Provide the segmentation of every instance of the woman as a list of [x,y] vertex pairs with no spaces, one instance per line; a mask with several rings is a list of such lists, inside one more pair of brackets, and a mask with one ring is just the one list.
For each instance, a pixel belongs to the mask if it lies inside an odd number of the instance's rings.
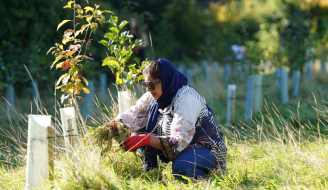
[[146,171],[151,169],[157,167],[157,154],[163,162],[173,161],[172,168],[173,174],[178,174],[196,178],[203,177],[215,168],[219,171],[225,168],[225,163],[227,151],[222,132],[211,114],[211,110],[200,95],[189,85],[186,77],[174,67],[172,63],[164,59],[157,59],[149,61],[143,70],[145,81],[143,85],[147,88],[147,92],[128,110],[118,115],[115,120],[120,120],[132,132],[138,132],[142,131],[146,134],[140,134],[127,138],[124,142],[125,150],[132,151],[145,146],[144,165]]

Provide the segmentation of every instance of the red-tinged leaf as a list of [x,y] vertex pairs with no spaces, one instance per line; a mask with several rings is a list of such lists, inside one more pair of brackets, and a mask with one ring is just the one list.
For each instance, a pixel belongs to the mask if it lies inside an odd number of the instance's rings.
[[79,44],[77,44],[75,45],[71,44],[69,47],[70,50],[78,51],[77,50],[82,48],[83,47]]
[[60,66],[62,67],[62,71],[64,71],[68,69],[71,65],[71,61],[66,61]]
[[81,73],[78,73],[78,77],[79,79],[83,76],[82,75]]
[[84,93],[89,94],[90,93],[89,89],[88,89],[84,87],[83,90]]
[[90,38],[89,37],[88,42],[92,42],[94,40]]
[[89,56],[92,57],[92,55],[93,54],[89,53]]
[[57,32],[61,26],[68,22],[73,21],[71,20],[63,20],[62,22],[58,24],[57,28]]
[[79,25],[81,23],[76,22],[76,25],[75,26]]

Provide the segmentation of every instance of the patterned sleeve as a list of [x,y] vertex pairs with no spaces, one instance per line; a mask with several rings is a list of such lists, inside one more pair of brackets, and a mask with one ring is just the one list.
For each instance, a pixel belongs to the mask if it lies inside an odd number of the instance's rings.
[[117,116],[116,119],[120,119],[132,132],[134,132],[146,126],[147,124],[149,111],[153,98],[149,92],[146,92],[141,98],[137,100],[136,104],[134,106],[130,107],[130,109],[125,111]]
[[177,98],[174,103],[173,118],[170,129],[171,129],[171,135],[168,137],[160,137],[160,140],[166,154],[169,159],[172,160],[182,151],[189,145],[193,138],[195,133],[195,127],[197,119],[202,109],[202,105],[200,101],[196,98],[191,95],[186,94]]

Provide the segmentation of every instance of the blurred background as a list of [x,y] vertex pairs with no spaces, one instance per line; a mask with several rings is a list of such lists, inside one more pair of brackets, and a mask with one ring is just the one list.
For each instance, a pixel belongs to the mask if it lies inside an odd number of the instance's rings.
[[[246,77],[250,74],[264,74],[262,96],[268,103],[273,102],[284,107],[290,105],[289,109],[294,109],[300,99],[305,98],[313,99],[312,93],[325,98],[325,90],[327,86],[326,74],[327,70],[325,66],[327,60],[328,0],[322,0],[161,0],[154,1],[140,0],[131,1],[113,0],[109,1],[101,0],[90,0],[89,4],[99,4],[100,8],[113,11],[118,17],[119,21],[126,20],[131,23],[124,28],[131,32],[135,37],[144,41],[147,46],[135,48],[135,54],[142,59],[156,57],[167,58],[181,70],[188,68],[193,69],[189,81],[204,97],[217,115],[217,120],[222,123],[226,123],[227,84],[237,84],[235,118],[244,118],[246,83]],[[56,0],[50,2],[41,0],[22,1],[18,0],[4,1],[0,9],[1,28],[0,33],[1,42],[0,51],[0,97],[1,113],[8,113],[7,100],[12,102],[15,109],[24,113],[36,113],[33,107],[35,97],[31,80],[37,81],[40,100],[50,113],[54,113],[53,108],[60,95],[55,94],[55,82],[62,73],[60,69],[49,69],[54,59],[53,54],[46,55],[47,50],[61,40],[64,31],[64,27],[57,32],[57,25],[63,20],[72,18],[71,10],[63,9],[67,2]],[[106,83],[111,92],[115,95],[115,79],[109,68],[101,66],[103,60],[106,56],[106,50],[99,42],[108,30],[106,24],[97,30],[89,49],[95,61],[86,60],[80,72],[89,80],[93,80],[95,85],[95,95],[99,95],[100,82],[99,75],[105,75]],[[275,82],[275,68],[286,68],[290,74],[294,70],[302,71],[301,81],[312,81],[300,87],[300,93],[285,104],[280,104],[280,92],[276,91]],[[311,78],[304,79],[304,70],[307,63],[311,64],[311,68],[317,68],[319,74],[313,74]],[[205,65],[211,66],[210,72],[206,74],[201,69]],[[231,73],[227,80],[226,68],[227,64]],[[3,114],[2,121],[8,121],[7,115]],[[82,5],[86,5],[85,0],[77,0]],[[104,102],[110,99],[108,95],[102,98]],[[96,115],[92,110],[87,114]],[[241,72],[237,67],[242,65]],[[210,79],[205,78],[210,74]],[[205,81],[210,80],[211,84]]]

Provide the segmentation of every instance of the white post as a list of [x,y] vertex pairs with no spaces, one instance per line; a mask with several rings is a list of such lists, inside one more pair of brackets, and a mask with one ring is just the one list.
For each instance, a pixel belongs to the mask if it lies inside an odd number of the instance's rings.
[[255,98],[254,96],[255,101],[254,108],[254,113],[258,113],[261,107],[262,103],[262,99],[261,95],[262,89],[262,77],[264,76],[260,75],[254,75],[254,87],[255,93],[254,91]]
[[103,73],[100,75],[99,81],[100,85],[100,96],[103,100],[104,98],[106,93],[107,83],[107,75]]
[[85,94],[84,98],[85,100],[85,104],[83,106],[83,116],[84,118],[89,115],[90,115],[90,110],[92,110],[93,101],[94,95],[94,83],[91,79],[89,82],[89,85],[86,87],[88,88],[90,92],[89,94]]
[[219,63],[216,61],[214,61],[213,64],[214,70],[216,74],[219,74],[220,72]]
[[15,95],[14,90],[15,92],[13,85],[9,84],[8,83],[6,90],[6,100],[8,101],[7,106],[7,114],[10,116],[13,111],[15,107],[15,103],[14,98]]
[[240,80],[244,80],[244,77],[243,70],[242,66],[237,66],[238,76],[239,74]]
[[28,115],[28,129],[27,152],[27,157],[26,180],[26,188],[28,189],[39,188],[44,183],[46,179],[53,180],[53,144],[51,124],[51,116],[41,115]]
[[281,89],[281,101],[283,104],[288,102],[289,97],[288,94],[288,76],[286,68],[282,68],[281,71],[281,79],[280,83]]
[[281,75],[281,71],[280,67],[276,67],[275,72],[275,80],[277,89],[280,89],[280,85]]
[[180,64],[178,68],[179,71],[184,74],[184,66]]
[[311,66],[312,62],[310,61],[309,61],[305,63],[305,76],[308,77],[306,78],[311,80],[312,78],[312,71]]
[[62,126],[63,133],[66,149],[66,151],[68,159],[69,159],[71,154],[75,152],[80,148],[81,144],[79,137],[79,134],[76,120],[76,116],[74,107],[69,107],[65,108],[61,108],[60,110]]
[[186,74],[185,74],[188,80],[188,84],[191,85],[192,85],[192,80],[191,73],[191,69],[189,68],[186,69]]
[[236,85],[228,85],[227,103],[227,119],[226,124],[229,125],[230,121],[233,121],[234,113],[235,103],[236,89]]
[[226,64],[224,67],[224,82],[227,83],[229,82],[229,75],[230,69],[229,68],[229,64]]
[[245,115],[245,121],[247,121],[247,123],[252,116],[253,107],[254,85],[254,76],[252,75],[248,75],[247,82],[246,98]]
[[118,94],[119,111],[119,113],[121,113],[127,110],[131,107],[131,92],[129,91],[119,91]]
[[326,61],[322,60],[321,61],[321,69],[325,76],[326,74],[327,76],[327,70]]
[[294,72],[293,70],[293,87],[294,85],[293,92],[293,96],[297,97],[299,93],[299,89],[301,76],[301,72],[299,70],[295,70]]

